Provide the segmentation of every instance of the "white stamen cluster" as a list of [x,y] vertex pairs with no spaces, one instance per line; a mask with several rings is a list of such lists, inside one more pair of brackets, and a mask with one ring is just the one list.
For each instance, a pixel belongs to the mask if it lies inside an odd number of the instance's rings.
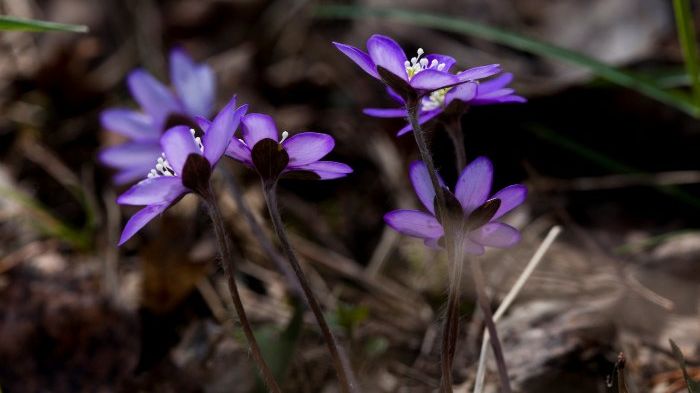
[[[155,168],[151,169],[146,178],[156,178],[162,176],[173,176],[178,175],[167,160],[165,153],[161,153],[161,155],[157,160]],[[204,150],[204,147],[202,143],[201,138],[196,136],[195,137],[196,133],[194,129],[190,129],[190,132],[193,138],[199,149],[203,154]]]
[[283,131],[282,133],[282,137],[280,141],[279,140],[279,144],[283,143],[288,137],[289,135],[288,131]]
[[427,58],[420,58],[424,53],[424,49],[420,48],[417,51],[417,56],[412,58],[404,63],[409,80],[410,79],[417,74],[424,70],[429,69],[435,69],[439,71],[443,71],[446,66],[446,63],[439,63],[438,59],[433,59],[431,63]]
[[432,92],[429,96],[423,98],[421,103],[423,111],[428,111],[436,109],[442,107],[444,104],[446,95],[450,88],[440,89]]

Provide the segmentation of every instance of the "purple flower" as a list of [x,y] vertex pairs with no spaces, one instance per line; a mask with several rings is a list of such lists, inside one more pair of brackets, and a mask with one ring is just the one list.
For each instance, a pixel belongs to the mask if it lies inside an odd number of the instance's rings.
[[408,60],[402,48],[392,38],[375,34],[369,38],[366,45],[368,53],[349,45],[333,42],[335,46],[371,76],[386,83],[396,92],[404,94],[401,90],[412,89],[420,96],[438,90],[494,75],[500,71],[500,66],[496,64],[474,68],[454,74],[449,72],[455,61],[453,57],[437,54],[429,54],[423,57],[424,52],[422,48],[418,49],[417,56]]
[[133,215],[127,223],[120,238],[119,245],[124,243],[149,222],[185,195],[192,192],[200,194],[207,192],[211,172],[224,153],[247,109],[246,105],[236,108],[235,96],[206,128],[202,137],[196,136],[195,130],[187,126],[176,126],[167,130],[160,139],[161,152],[158,158],[153,160],[151,165],[156,167],[147,172],[147,177],[119,196],[117,200],[118,204],[144,206],[142,210]]
[[233,138],[226,151],[226,155],[253,168],[266,180],[275,180],[281,176],[300,176],[309,175],[313,178],[322,180],[333,179],[343,177],[352,172],[351,168],[345,164],[337,162],[320,160],[334,149],[335,141],[331,136],[326,134],[313,132],[301,132],[290,137],[287,131],[282,132],[282,140],[278,139],[279,132],[274,121],[271,116],[258,113],[251,113],[242,118],[242,139]]
[[123,108],[109,108],[101,113],[101,123],[104,129],[126,136],[131,140],[114,147],[106,148],[100,152],[100,162],[117,170],[113,179],[116,184],[126,184],[142,178],[146,175],[161,152],[159,140],[164,130],[173,125],[182,124],[193,124],[193,116],[209,116],[212,112],[215,96],[215,83],[213,71],[206,65],[195,63],[182,49],[173,49],[170,54],[170,74],[174,87],[174,92],[143,69],[137,69],[129,74],[127,81],[130,92],[141,108],[141,111]]
[[[465,105],[475,106],[506,103],[525,103],[526,99],[515,94],[514,89],[506,87],[513,79],[512,73],[505,73],[493,79],[477,83],[467,83],[453,87],[438,90],[421,98],[418,121],[422,125],[437,117],[447,110],[454,101],[460,101]],[[390,95],[402,106],[397,108],[367,108],[362,111],[366,114],[374,117],[387,118],[406,118],[408,114],[405,108],[405,101],[398,95],[389,90]],[[410,124],[398,131],[397,137],[412,131]]]
[[[457,214],[462,213],[466,234],[463,240],[465,253],[480,255],[484,253],[484,247],[508,248],[516,244],[520,238],[518,230],[506,224],[496,221],[502,216],[523,203],[527,193],[526,187],[518,184],[506,187],[489,197],[492,182],[493,168],[491,161],[485,157],[479,157],[470,163],[461,173],[454,193],[455,205],[459,206]],[[430,179],[427,168],[423,162],[417,161],[411,164],[409,171],[411,181],[418,197],[429,213],[415,210],[398,210],[387,213],[384,218],[388,225],[402,234],[423,239],[427,246],[437,249],[444,234],[443,226],[436,217],[434,207],[435,192]],[[453,195],[446,191],[448,195]]]

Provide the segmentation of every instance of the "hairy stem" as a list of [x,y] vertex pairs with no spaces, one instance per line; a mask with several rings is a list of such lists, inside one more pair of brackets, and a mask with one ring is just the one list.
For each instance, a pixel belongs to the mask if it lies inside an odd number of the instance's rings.
[[487,329],[489,333],[490,342],[494,353],[494,357],[497,365],[501,387],[504,393],[512,393],[511,389],[505,360],[495,324],[492,311],[486,294],[485,281],[481,267],[477,259],[473,257],[470,263],[472,276],[474,282],[477,295],[477,300],[482,312]]
[[278,237],[284,252],[296,275],[303,291],[307,303],[317,321],[331,356],[335,370],[339,379],[340,386],[342,393],[354,393],[357,391],[354,377],[347,358],[338,343],[335,337],[325,319],[320,305],[312,291],[309,284],[290,243],[279,212],[276,195],[276,181],[263,181],[263,187],[267,206],[271,219],[273,227]]
[[442,373],[441,380],[441,391],[447,393],[452,391],[452,371],[456,348],[457,339],[459,334],[460,318],[460,313],[461,283],[463,268],[463,254],[462,229],[456,231],[457,235],[451,245],[447,245],[448,249],[448,258],[452,263],[452,268],[451,279],[449,283],[448,297],[445,322],[442,341],[441,366]]
[[282,393],[270,369],[264,359],[261,352],[242,303],[235,278],[235,267],[232,246],[227,235],[224,221],[216,199],[210,187],[202,196],[204,200],[214,228],[219,248],[219,252],[221,259],[221,265],[226,276],[230,294],[242,328],[249,344],[252,356],[254,360],[257,364],[263,379],[270,392],[275,393]]
[[460,117],[456,115],[452,115],[444,123],[447,133],[451,140],[455,151],[455,160],[458,174],[466,167],[466,154],[464,144],[464,136],[461,127]]

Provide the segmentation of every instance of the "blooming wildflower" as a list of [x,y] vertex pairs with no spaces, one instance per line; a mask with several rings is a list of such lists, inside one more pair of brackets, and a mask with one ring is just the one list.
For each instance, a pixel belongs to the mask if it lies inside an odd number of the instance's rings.
[[141,107],[141,111],[122,108],[111,108],[101,112],[101,124],[106,129],[129,138],[128,142],[102,150],[100,154],[101,162],[117,170],[113,180],[118,184],[126,184],[142,178],[146,175],[161,152],[159,140],[163,132],[171,126],[181,124],[194,124],[193,120],[194,116],[209,116],[212,112],[215,95],[215,83],[213,71],[206,65],[195,63],[182,49],[173,49],[170,54],[170,74],[174,88],[174,92],[143,69],[137,69],[128,76],[127,81],[130,92]]
[[[413,91],[420,97],[430,93],[497,74],[500,70],[500,66],[496,64],[473,68],[453,74],[449,71],[456,60],[449,56],[434,54],[424,55],[423,49],[419,48],[416,56],[408,60],[402,48],[391,38],[375,34],[369,38],[366,45],[368,53],[349,45],[333,42],[336,47],[370,75],[377,79],[384,81],[396,94],[405,99],[409,89]],[[447,92],[437,93],[444,96]]]
[[[518,230],[496,220],[524,202],[527,192],[526,186],[517,184],[506,187],[489,197],[493,173],[492,161],[485,157],[479,157],[470,163],[461,173],[456,186],[454,196],[463,216],[465,232],[464,249],[467,254],[482,255],[487,247],[507,248],[514,245],[521,239]],[[402,234],[423,239],[426,245],[433,248],[439,247],[444,233],[443,224],[436,218],[434,205],[435,193],[425,164],[419,160],[411,164],[409,172],[412,183],[418,197],[429,213],[415,210],[398,210],[387,213],[384,218],[388,225]]]
[[202,194],[208,190],[209,178],[213,169],[224,153],[247,109],[246,105],[236,108],[235,96],[206,128],[202,137],[197,136],[195,130],[186,126],[176,126],[167,130],[160,139],[161,153],[151,164],[154,168],[147,172],[147,178],[134,185],[117,199],[118,204],[144,206],[142,210],[133,215],[126,225],[120,238],[119,245],[123,244],[150,221],[185,195],[192,192]]
[[337,162],[319,160],[334,149],[335,141],[331,136],[326,134],[313,132],[303,132],[290,136],[287,131],[283,131],[281,141],[278,137],[279,133],[275,123],[271,116],[258,113],[251,113],[242,118],[242,139],[233,138],[226,151],[226,155],[253,168],[266,180],[276,180],[280,175],[291,176],[300,176],[309,175],[316,179],[325,180],[343,177],[352,172],[351,168],[345,164]]
[[[465,105],[475,106],[505,103],[524,103],[526,99],[515,94],[514,89],[506,87],[513,80],[513,74],[505,73],[495,78],[476,84],[468,83],[435,91],[423,97],[420,102],[418,121],[422,125],[442,114],[447,110],[453,102],[460,101]],[[389,89],[390,95],[402,106],[397,108],[367,108],[362,111],[366,114],[374,117],[387,118],[406,118],[408,114],[405,108],[405,101]],[[397,136],[401,136],[413,130],[410,123],[398,131]]]

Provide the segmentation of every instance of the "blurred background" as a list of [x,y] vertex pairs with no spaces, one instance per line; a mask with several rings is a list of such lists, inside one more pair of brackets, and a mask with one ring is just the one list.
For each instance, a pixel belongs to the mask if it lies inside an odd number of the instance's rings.
[[[674,4],[666,0],[495,0],[434,1],[364,0],[331,7],[328,2],[281,0],[0,0],[0,14],[87,25],[89,33],[0,32],[0,389],[4,392],[262,392],[242,334],[231,318],[224,279],[217,265],[213,234],[196,198],[188,197],[119,249],[116,245],[123,223],[135,210],[120,208],[113,201],[125,188],[111,185],[111,171],[97,162],[97,151],[124,140],[100,128],[99,113],[110,106],[135,107],[124,80],[131,69],[143,67],[168,84],[167,53],[178,45],[216,71],[218,109],[235,93],[256,112],[271,113],[282,130],[330,132],[337,140],[331,159],[349,163],[356,171],[347,178],[327,182],[283,181],[280,191],[282,213],[300,257],[366,392],[431,392],[439,386],[440,321],[447,280],[444,255],[425,250],[421,241],[398,236],[381,219],[388,210],[419,207],[407,178],[407,164],[418,157],[412,136],[394,137],[404,121],[366,117],[361,108],[392,106],[379,83],[367,76],[330,44],[338,41],[361,47],[372,33],[390,34],[411,54],[418,48],[455,56],[460,69],[496,62],[515,75],[514,87],[529,103],[472,108],[462,119],[468,160],[487,154],[495,163],[494,189],[520,181],[531,188],[527,204],[507,219],[523,231],[523,242],[513,250],[491,250],[482,259],[496,307],[554,224],[564,229],[499,325],[514,386],[521,392],[617,392],[607,384],[619,352],[625,352],[629,392],[684,392],[684,382],[667,340],[673,339],[686,356],[690,376],[700,377],[700,167],[700,102],[687,71],[695,64],[682,54],[695,47],[693,32],[679,40],[679,20],[694,21],[697,11],[674,16]],[[219,181],[221,202],[238,252],[243,301],[286,392],[337,392],[334,373],[311,315],[294,307],[287,282],[259,246],[236,207],[224,181]],[[455,367],[456,390],[471,392],[481,340],[481,319],[475,311],[470,279],[464,285],[462,329]],[[257,178],[253,172],[234,163],[230,164],[259,222],[271,233]],[[436,160],[449,185],[456,179],[452,146],[439,123],[431,131]],[[490,372],[486,391],[497,392],[497,381]],[[426,12],[448,18],[431,22],[421,18]]]

